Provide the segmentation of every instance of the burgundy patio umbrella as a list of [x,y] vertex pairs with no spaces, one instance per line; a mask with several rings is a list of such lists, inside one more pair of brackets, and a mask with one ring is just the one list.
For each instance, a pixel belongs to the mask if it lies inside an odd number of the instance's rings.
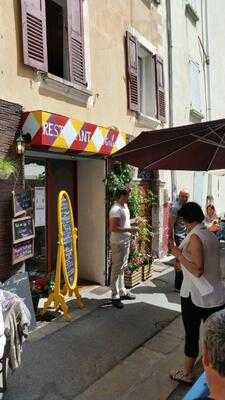
[[209,121],[201,123],[151,131],[143,132],[132,141],[120,150],[112,155],[111,159],[117,161],[125,162],[140,168],[141,169],[150,169],[154,170],[159,169],[204,171],[221,169],[225,169],[225,119],[218,119],[220,120]]

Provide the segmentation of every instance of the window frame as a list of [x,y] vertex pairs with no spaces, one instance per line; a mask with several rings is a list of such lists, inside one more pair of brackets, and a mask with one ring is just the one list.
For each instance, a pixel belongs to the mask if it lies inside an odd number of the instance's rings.
[[[47,45],[46,16],[45,8],[46,0],[40,0],[40,12],[39,9],[39,3],[34,3],[29,0],[21,0],[22,18],[23,48],[24,60],[24,64],[36,70],[37,75],[37,79],[40,83],[40,87],[44,88],[54,93],[58,93],[65,97],[73,99],[75,104],[78,104],[83,106],[87,106],[89,99],[92,95],[91,88],[90,49],[88,45],[89,43],[89,19],[88,0],[82,0],[84,35],[83,33],[84,47],[85,73],[87,84],[83,85],[79,83],[74,83],[71,78],[71,75],[69,71],[69,79],[62,78],[56,75],[52,74],[48,71]],[[35,59],[29,58],[28,51],[28,42],[27,13],[31,10],[35,18],[38,12],[39,24],[42,24],[43,37],[41,37],[42,43],[42,61],[36,61]],[[68,7],[68,0],[66,0],[66,7]],[[64,46],[64,53],[68,51]],[[54,0],[56,4],[60,3],[56,0]],[[68,58],[69,60],[69,53]]]
[[[202,96],[201,85],[201,75],[200,64],[196,61],[191,58],[190,58],[188,63],[189,75],[188,73],[189,79],[190,100],[190,112],[193,114],[199,114],[199,116],[201,116],[203,111]],[[196,92],[197,94],[196,98],[195,99]],[[197,74],[198,71],[198,76]]]
[[[147,127],[153,129],[157,128],[161,123],[165,122],[165,119],[161,118],[161,115],[159,120],[157,117],[150,117],[144,114],[140,111],[136,111],[136,119],[135,123],[137,127]],[[135,37],[139,45],[146,49],[154,58],[157,54],[156,47],[151,43],[141,34],[134,28],[130,25],[127,30],[131,35]],[[156,95],[157,87],[154,94],[156,100]]]

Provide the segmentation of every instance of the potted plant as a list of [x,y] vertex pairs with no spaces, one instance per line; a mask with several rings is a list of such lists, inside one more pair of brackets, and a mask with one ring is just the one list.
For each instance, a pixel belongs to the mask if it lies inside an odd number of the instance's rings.
[[146,253],[147,254],[143,255],[143,259],[142,272],[142,280],[144,281],[148,279],[150,277],[151,273],[152,256],[151,255]]
[[142,281],[142,272],[143,258],[141,254],[141,253],[136,250],[131,252],[129,257],[129,261],[124,275],[125,285],[127,288],[131,288],[138,284]]
[[15,174],[16,170],[16,163],[15,161],[4,158],[0,158],[0,179],[7,179],[9,178],[11,174]]
[[37,315],[38,311],[38,305],[40,298],[45,297],[47,297],[54,288],[54,280],[52,275],[46,276],[36,275],[38,276],[33,277],[31,281],[30,280],[31,294],[35,312]]

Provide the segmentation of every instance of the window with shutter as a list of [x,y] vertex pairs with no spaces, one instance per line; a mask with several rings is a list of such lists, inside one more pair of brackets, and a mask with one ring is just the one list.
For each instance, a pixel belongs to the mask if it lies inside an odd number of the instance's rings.
[[126,37],[126,41],[127,71],[127,81],[128,103],[128,108],[132,111],[140,111],[140,88],[138,70],[138,44],[137,39],[128,32],[127,31]]
[[70,80],[83,86],[87,86],[85,70],[85,63],[84,40],[83,15],[83,0],[67,0],[68,16],[68,32],[69,54],[70,76]]
[[47,63],[47,51],[46,28],[46,21],[45,4],[45,0],[21,0],[22,23],[23,45],[24,62],[25,64],[42,71],[47,71],[48,66]]
[[157,117],[161,122],[165,122],[166,115],[165,100],[165,96],[164,77],[163,60],[157,55],[154,56],[155,64],[155,78],[156,96],[157,116]]
[[46,3],[46,10],[47,32],[47,36],[48,58],[48,71],[53,74],[62,78],[66,78],[64,67],[64,35],[64,11],[63,7],[56,3],[52,0],[48,0]]

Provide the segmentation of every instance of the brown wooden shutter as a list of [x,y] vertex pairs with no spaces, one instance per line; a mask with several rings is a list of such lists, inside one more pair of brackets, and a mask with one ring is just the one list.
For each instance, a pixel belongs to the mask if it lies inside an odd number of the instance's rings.
[[85,70],[85,64],[84,41],[83,16],[83,0],[67,0],[68,14],[68,32],[69,54],[70,74],[70,78],[72,82],[87,86]]
[[126,35],[127,67],[127,81],[128,103],[128,108],[132,111],[140,111],[140,89],[138,69],[138,43],[137,39],[128,32],[127,31]]
[[28,65],[38,70],[47,72],[48,68],[47,51],[46,23],[45,0],[21,0],[22,20],[23,47],[24,60],[24,64]]
[[165,122],[166,115],[165,100],[165,92],[164,79],[164,75],[163,60],[157,55],[154,56],[155,64],[155,76],[156,96],[156,102],[157,114],[156,116],[161,122]]

